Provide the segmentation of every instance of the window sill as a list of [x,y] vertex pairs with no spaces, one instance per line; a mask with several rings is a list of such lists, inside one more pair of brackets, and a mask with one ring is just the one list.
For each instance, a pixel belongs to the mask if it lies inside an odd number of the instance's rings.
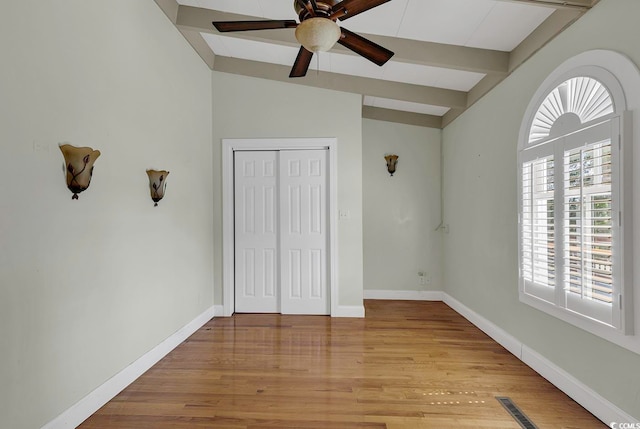
[[521,302],[530,306],[540,311],[563,321],[635,353],[640,354],[640,338],[631,331],[626,336],[624,332],[613,327],[554,305],[527,293],[520,291],[519,296]]

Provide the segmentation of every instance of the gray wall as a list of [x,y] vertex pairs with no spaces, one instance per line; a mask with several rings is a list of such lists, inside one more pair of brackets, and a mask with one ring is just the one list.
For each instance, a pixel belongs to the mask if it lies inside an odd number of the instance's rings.
[[[474,106],[443,131],[445,219],[450,226],[450,233],[444,235],[444,271],[446,292],[547,358],[629,414],[640,419],[640,356],[520,303],[518,297],[516,157],[519,131],[525,110],[534,93],[545,78],[564,61],[583,51],[602,48],[615,50],[629,56],[636,64],[640,64],[640,49],[638,43],[640,35],[637,19],[640,15],[640,3],[636,0],[602,0],[593,10],[544,48]],[[634,111],[635,129],[639,130],[640,112]],[[640,223],[640,213],[636,210],[635,221]],[[640,310],[636,306],[636,319]],[[640,260],[637,252],[634,260]],[[637,106],[637,100],[630,100]]]
[[213,134],[214,174],[215,274],[215,301],[218,306],[222,303],[222,217],[221,194],[222,189],[221,164],[221,140],[228,138],[336,137],[338,161],[338,209],[350,211],[351,219],[339,221],[338,230],[339,306],[362,306],[363,275],[362,178],[362,137],[361,96],[357,95],[228,74],[213,72]]
[[[364,290],[381,290],[392,291],[443,290],[442,277],[442,235],[438,229],[441,219],[440,158],[441,130],[365,119],[363,123],[363,185],[364,219]],[[392,178],[387,171],[384,156],[389,153],[399,155],[397,171]],[[429,284],[420,284],[417,272],[423,272]]]
[[[211,159],[211,73],[153,1],[111,0],[107,2],[68,0],[51,1],[23,0],[3,3],[0,31],[0,180],[0,393],[0,428],[39,428],[213,305],[212,186]],[[56,144],[63,141],[99,149],[103,155],[97,160],[91,187],[74,202],[63,178],[63,157]],[[167,196],[155,209],[149,195],[146,168],[169,169]]]
[[[630,414],[640,417],[640,357],[519,303],[517,294],[516,155],[518,132],[526,105],[542,80],[565,59],[590,48],[616,49],[640,63],[636,20],[640,13],[640,3],[635,0],[602,0],[598,6],[443,131],[444,211],[451,232],[440,237],[432,232],[439,222],[439,131],[361,119],[361,96],[211,72],[152,1],[113,0],[107,3],[62,0],[54,2],[23,0],[3,5],[0,47],[4,66],[0,70],[0,243],[0,413],[2,426],[18,429],[42,426],[214,304],[222,304],[221,261],[221,139],[269,137],[338,137],[339,208],[350,211],[351,219],[339,222],[340,305],[361,306],[363,285],[373,289],[418,290],[416,268],[430,272],[433,283],[424,289],[444,288],[447,293],[528,345]],[[91,187],[74,202],[65,186],[57,142],[92,146],[101,150]],[[158,208],[151,207],[144,170],[151,167],[170,169],[167,195]],[[397,176],[390,179],[384,170],[383,151],[401,155]],[[377,263],[386,257],[394,273]],[[413,258],[397,258],[404,249]]]

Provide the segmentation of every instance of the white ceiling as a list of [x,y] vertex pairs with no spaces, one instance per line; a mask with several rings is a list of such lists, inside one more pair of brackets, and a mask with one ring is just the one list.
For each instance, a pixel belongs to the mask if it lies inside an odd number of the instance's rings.
[[[397,55],[381,68],[350,51],[335,48],[329,52],[314,56],[307,78],[293,78],[291,84],[297,79],[312,80],[327,72],[332,74],[347,75],[384,81],[424,87],[429,90],[445,89],[469,93],[484,79],[496,83],[511,71],[511,64],[496,78],[485,79],[492,72],[481,70],[467,70],[458,64],[477,53],[495,57],[497,51],[512,53],[543,24],[553,18],[564,16],[568,24],[574,21],[598,0],[574,0],[578,5],[568,5],[553,6],[554,1],[528,0],[393,0],[338,24],[368,38],[373,35],[377,42],[385,46],[380,40],[405,39],[429,43],[411,44],[405,40],[399,40],[408,50],[401,55]],[[195,14],[207,14],[206,10],[243,15],[232,19],[297,19],[292,0],[176,0],[182,7],[175,22],[188,39],[186,32],[198,32],[215,56],[290,67],[294,62],[299,48],[297,44],[262,36],[263,31],[236,33],[219,33],[204,19],[200,29],[192,24],[180,26],[180,12],[184,9]],[[453,107],[441,102],[431,104],[429,98],[395,97],[392,92],[368,93],[362,93],[364,106],[416,113],[438,117],[446,115]],[[452,61],[452,65],[439,66],[429,65],[420,59],[422,47],[429,49],[435,46],[442,51],[445,64],[451,48],[451,58],[458,56],[463,59]],[[293,29],[270,30],[284,33],[281,37],[292,37]],[[456,52],[455,47],[478,48]],[[544,44],[557,32],[545,35]],[[456,106],[458,113],[472,103],[467,102],[467,106]],[[283,68],[283,80],[289,75]]]

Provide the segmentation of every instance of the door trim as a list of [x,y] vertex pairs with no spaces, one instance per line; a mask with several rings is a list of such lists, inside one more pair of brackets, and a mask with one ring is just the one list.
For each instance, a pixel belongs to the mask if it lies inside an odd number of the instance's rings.
[[330,312],[332,316],[337,315],[339,290],[338,285],[337,222],[338,218],[337,201],[337,138],[287,138],[273,139],[222,139],[222,212],[223,248],[222,263],[223,295],[223,316],[227,317],[232,315],[235,310],[234,295],[234,268],[235,264],[234,255],[235,246],[234,239],[234,156],[234,151],[265,150],[289,150],[328,149],[329,184],[328,189],[328,256],[327,260],[330,301]]

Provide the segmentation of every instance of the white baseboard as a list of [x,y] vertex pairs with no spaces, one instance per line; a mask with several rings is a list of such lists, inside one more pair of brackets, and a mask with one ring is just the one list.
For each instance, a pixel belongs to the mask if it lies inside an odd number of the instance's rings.
[[438,291],[396,291],[364,290],[364,299],[384,299],[442,301],[473,324],[538,373],[606,424],[613,422],[636,422],[640,420],[629,415],[571,375],[546,358],[525,345],[517,339],[487,319],[481,316],[448,294]]
[[214,317],[225,317],[224,314],[224,306],[222,305],[214,305],[213,307]]
[[211,319],[214,315],[215,306],[209,308],[175,333],[107,381],[54,419],[42,427],[42,429],[74,429],[139,377]]
[[523,346],[521,360],[543,377],[549,381],[602,421],[607,424],[614,422],[621,423],[640,423],[640,418],[634,417],[626,413],[561,368],[555,365],[543,356],[528,347]]
[[391,300],[409,300],[432,301],[444,301],[444,293],[440,291],[427,291],[409,290],[405,291],[389,290],[375,290],[364,290],[364,299]]
[[449,306],[468,320],[517,357],[523,362],[606,424],[613,422],[637,422],[638,418],[632,417],[590,388],[543,356],[528,347],[499,327],[467,307],[452,297],[445,293],[443,302]]
[[331,317],[357,318],[365,318],[365,310],[363,305],[359,306],[337,306],[337,309],[331,313]]
[[[543,356],[528,347],[499,327],[444,292],[436,291],[370,291],[364,291],[365,299],[384,299],[442,301],[488,335],[602,421],[608,424],[612,422],[636,422],[640,420],[629,415]],[[223,306],[213,306],[140,358],[43,427],[42,429],[71,429],[76,427],[191,335],[215,315],[223,314]],[[364,306],[339,306],[331,317],[350,317],[361,318],[365,316]]]
[[522,353],[522,343],[502,329],[488,320],[473,311],[452,297],[445,293],[442,301],[478,328],[484,332],[510,352],[521,360]]

